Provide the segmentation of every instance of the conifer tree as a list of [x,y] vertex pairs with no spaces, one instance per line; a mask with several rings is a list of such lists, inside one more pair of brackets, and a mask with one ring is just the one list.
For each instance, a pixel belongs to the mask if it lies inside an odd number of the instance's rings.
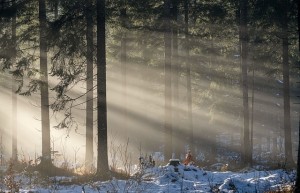
[[[297,163],[297,170],[296,185],[295,192],[300,192],[300,150],[299,152],[300,148],[300,115],[299,113],[298,120],[298,146]],[[298,33],[298,54],[300,58],[300,0],[297,0],[297,15]],[[298,59],[298,67],[300,70],[300,59]],[[299,95],[298,97],[300,97]],[[298,83],[299,85],[299,82]]]
[[42,157],[41,164],[45,170],[49,169],[49,165],[52,165],[51,156],[50,132],[49,107],[49,101],[48,80],[48,76],[47,53],[47,41],[46,36],[47,32],[46,25],[47,27],[46,12],[46,5],[45,0],[39,0],[39,23],[40,51],[40,67],[41,81],[40,85],[41,95],[41,111],[42,133]]
[[107,128],[107,110],[106,87],[106,59],[105,22],[105,0],[97,0],[97,103],[98,115],[97,113],[98,121],[97,125],[98,127],[98,137],[97,170],[97,175],[101,177],[107,178],[109,169],[108,164]]
[[[172,24],[171,28],[172,34],[171,32],[172,38],[172,59],[171,57],[172,63],[172,71],[174,86],[174,90],[173,94],[174,94],[172,107],[173,117],[173,124],[174,122],[173,130],[174,135],[173,135],[175,139],[180,139],[180,133],[179,114],[178,116],[179,110],[178,108],[179,104],[179,82],[180,76],[179,78],[180,65],[178,51],[178,18],[177,20],[178,14],[178,0],[172,0],[171,4],[172,4],[170,11]],[[174,148],[174,152],[177,157],[179,157],[180,153],[180,143],[178,142],[173,144]]]
[[86,97],[86,158],[85,156],[86,169],[88,170],[91,166],[93,162],[93,68],[93,46],[94,48],[93,41],[93,8],[92,2],[91,0],[87,0],[86,3],[85,13],[86,17],[86,35],[87,47],[87,51],[86,58],[87,56],[86,85],[87,85],[86,92],[87,92]]
[[184,0],[184,23],[185,43],[186,54],[185,58],[186,72],[187,92],[187,99],[188,125],[188,135],[189,147],[192,152],[194,152],[194,139],[193,122],[192,103],[192,98],[191,79],[191,65],[189,59],[188,61],[189,55],[189,2],[188,0]]
[[240,0],[240,42],[241,58],[242,78],[242,82],[243,104],[243,111],[244,119],[242,145],[242,159],[245,165],[251,164],[252,157],[250,149],[250,145],[249,124],[249,113],[248,92],[248,73],[247,75],[248,67],[248,39],[249,41],[247,24],[248,10],[248,0]]
[[285,145],[284,143],[285,149],[285,156],[287,167],[291,167],[294,166],[292,151],[291,127],[290,104],[290,82],[289,69],[290,71],[289,64],[289,48],[288,27],[288,1],[284,0],[281,0],[280,3],[283,12],[282,13],[281,23],[282,33],[282,66],[283,72],[282,70],[283,78],[283,84],[284,116],[284,127]]
[[[18,128],[17,119],[17,96],[16,89],[15,84],[16,86],[16,80],[14,76],[12,74],[12,160],[16,161],[18,160],[18,156],[17,141],[18,137],[17,126]],[[12,65],[16,65],[16,41],[16,12],[15,12],[12,18],[12,49],[13,47],[12,54]],[[15,0],[12,1],[12,6],[15,7]]]
[[163,23],[164,27],[164,46],[165,56],[164,60],[165,64],[164,68],[165,76],[165,108],[164,106],[165,116],[164,124],[165,132],[165,137],[164,141],[165,145],[164,155],[165,157],[165,161],[172,158],[173,149],[172,148],[172,137],[173,133],[172,128],[172,110],[171,103],[172,105],[171,84],[171,58],[172,54],[171,47],[171,25],[170,27],[171,16],[170,12],[171,2],[170,0],[165,0],[164,3],[164,19]]
[[120,56],[121,70],[122,94],[123,102],[122,112],[123,116],[122,125],[123,126],[122,130],[126,132],[122,132],[125,133],[128,131],[124,129],[127,129],[127,96],[127,29],[128,25],[127,6],[127,0],[122,0],[121,5],[120,13],[121,29],[121,43],[120,41],[121,47],[121,52]]

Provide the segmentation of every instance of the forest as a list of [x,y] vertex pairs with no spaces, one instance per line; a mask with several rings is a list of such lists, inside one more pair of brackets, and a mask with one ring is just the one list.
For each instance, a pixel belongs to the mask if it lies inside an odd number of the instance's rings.
[[[205,176],[209,172],[218,171],[220,176],[227,172],[256,171],[288,171],[291,192],[300,192],[300,166],[298,149],[300,132],[299,120],[300,26],[300,0],[101,0],[0,0],[0,163],[0,192],[8,189],[12,192],[20,192],[15,177],[24,171],[30,174],[30,182],[36,170],[43,176],[77,176],[76,181],[103,181],[115,178],[129,180],[134,176],[146,181],[147,169],[169,171],[170,167],[175,167],[167,179],[173,182],[171,176],[194,170]],[[170,192],[226,192],[225,184],[232,188],[230,181],[221,185],[211,178],[207,178],[207,189],[199,189],[196,182],[188,189],[183,189],[184,183]],[[135,192],[169,192],[164,189],[149,189],[143,184],[143,190],[128,190]],[[270,185],[269,189],[252,188],[244,192],[275,192]],[[193,157],[192,163],[183,164],[189,151]],[[105,192],[127,192],[106,188]],[[236,183],[234,192],[241,192]],[[179,165],[174,165],[174,161],[180,161]],[[197,181],[199,173],[192,180]],[[161,184],[164,178],[159,176]]]

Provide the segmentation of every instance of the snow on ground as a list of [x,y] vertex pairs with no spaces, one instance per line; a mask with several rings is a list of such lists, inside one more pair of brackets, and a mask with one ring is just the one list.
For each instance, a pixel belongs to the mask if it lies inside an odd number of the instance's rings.
[[274,190],[278,190],[283,186],[288,184],[291,185],[295,180],[295,171],[288,172],[284,170],[258,171],[254,169],[242,172],[222,172],[206,171],[197,167],[180,165],[176,168],[173,166],[164,166],[145,169],[142,173],[138,173],[128,180],[119,180],[115,179],[103,182],[92,182],[84,184],[59,185],[59,182],[67,182],[72,180],[70,178],[56,177],[54,182],[42,185],[39,183],[33,185],[34,179],[28,180],[28,178],[22,178],[20,192],[25,193],[47,193],[51,192],[64,193],[105,193],[110,192],[119,193],[130,192],[135,193],[139,192],[144,193],[150,193],[155,192],[159,193],[186,192],[194,193],[199,192],[220,192],[225,193],[234,192],[245,193],[264,192]]

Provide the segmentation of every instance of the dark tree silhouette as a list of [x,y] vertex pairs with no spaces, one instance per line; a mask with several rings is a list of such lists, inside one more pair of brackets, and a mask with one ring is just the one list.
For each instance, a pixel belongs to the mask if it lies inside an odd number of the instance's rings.
[[[17,143],[18,135],[17,126],[18,128],[17,119],[17,101],[16,84],[16,80],[14,76],[12,74],[12,160],[17,161],[18,159],[18,154]],[[16,11],[12,18],[12,42],[13,52],[11,58],[12,56],[12,65],[15,65],[16,61],[16,37]],[[14,8],[15,4],[15,0],[12,1],[12,5]]]
[[39,31],[40,41],[40,67],[41,81],[40,85],[41,95],[41,110],[42,132],[42,156],[41,165],[46,167],[43,168],[49,168],[48,166],[52,164],[51,160],[51,156],[50,131],[49,108],[48,74],[47,55],[47,46],[46,33],[47,35],[46,26],[47,23],[46,18],[46,7],[45,0],[39,0],[39,27],[40,33]]
[[127,82],[127,28],[128,20],[127,11],[127,7],[126,0],[122,0],[121,5],[120,14],[121,28],[122,26],[121,33],[121,55],[120,53],[121,70],[122,92],[123,104],[122,111],[123,117],[122,124],[123,128],[121,128],[124,134],[128,131],[123,129],[127,129]]
[[[300,192],[300,150],[299,152],[300,148],[300,114],[298,117],[298,146],[297,163],[297,174],[296,178],[295,191],[293,192],[297,193]],[[298,33],[298,53],[300,57],[300,0],[297,0],[297,15]],[[298,67],[300,70],[300,61],[298,58]],[[300,97],[299,95],[298,97]]]
[[97,0],[97,104],[98,112],[97,116],[98,118],[98,143],[97,166],[97,175],[107,179],[109,169],[108,165],[107,132],[107,111],[106,88],[106,60],[105,27],[105,0]]
[[[175,139],[180,139],[181,137],[180,130],[179,117],[178,113],[180,112],[177,109],[179,105],[179,75],[180,65],[178,53],[178,18],[177,20],[178,14],[178,0],[172,0],[171,4],[172,4],[170,12],[171,16],[172,26],[172,73],[173,80],[171,81],[174,82],[173,102],[172,106],[173,112],[173,135]],[[180,143],[178,142],[173,144],[174,150],[176,157],[179,157],[183,149],[180,149]]]
[[184,2],[184,17],[185,23],[184,27],[185,37],[185,41],[186,57],[185,55],[186,61],[186,75],[187,89],[187,93],[188,119],[188,126],[189,130],[188,131],[188,135],[189,147],[192,152],[194,152],[194,139],[193,122],[192,103],[192,98],[191,79],[191,65],[189,60],[188,62],[189,54],[189,2],[190,1],[186,0]]
[[86,98],[86,153],[85,157],[86,169],[89,170],[93,163],[93,13],[93,7],[92,2],[91,0],[87,0],[86,3],[85,13],[86,17],[86,31],[87,51],[86,56],[87,60],[86,79],[86,93],[87,91]]
[[242,159],[245,165],[251,164],[252,157],[250,149],[250,144],[249,125],[249,113],[248,92],[248,73],[247,75],[248,67],[248,63],[247,65],[248,59],[248,39],[249,41],[248,32],[247,22],[248,12],[248,0],[240,0],[240,32],[241,60],[242,76],[242,80],[243,102],[243,107],[244,123],[243,130],[242,147]]
[[171,103],[172,105],[171,99],[172,101],[171,90],[171,54],[172,56],[171,47],[172,44],[171,39],[171,25],[170,27],[171,16],[170,12],[171,2],[170,0],[165,0],[164,3],[164,35],[165,63],[164,69],[165,75],[165,108],[164,106],[165,116],[164,124],[165,132],[165,148],[164,152],[165,160],[168,159],[172,158],[172,110]]
[[284,0],[281,0],[282,14],[281,20],[282,34],[282,61],[283,77],[283,81],[284,113],[284,133],[285,139],[284,143],[285,149],[285,156],[287,167],[290,167],[294,165],[294,163],[292,155],[292,149],[291,130],[290,109],[290,92],[289,63],[289,59],[288,48],[289,44],[288,31],[288,2]]

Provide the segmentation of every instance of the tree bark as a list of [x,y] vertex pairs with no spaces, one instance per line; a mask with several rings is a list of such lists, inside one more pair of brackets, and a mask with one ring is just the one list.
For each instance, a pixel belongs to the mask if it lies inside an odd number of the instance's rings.
[[290,109],[290,95],[289,66],[288,45],[288,18],[287,14],[288,14],[287,2],[286,0],[282,0],[282,6],[284,13],[283,12],[282,23],[282,57],[283,79],[283,86],[284,108],[284,134],[285,138],[284,142],[285,150],[285,156],[287,167],[290,167],[294,165],[293,157],[292,156],[292,149],[291,130]]
[[252,70],[252,89],[251,106],[251,120],[250,137],[250,154],[252,157],[253,153],[253,142],[254,134],[253,136],[254,130],[253,130],[254,128],[254,104],[255,100],[254,102],[255,92],[254,87],[255,83],[254,79],[255,75],[254,65],[252,65],[253,69]]
[[[122,92],[123,106],[122,111],[123,109],[122,115],[123,113],[123,119],[122,123],[123,129],[122,127],[123,134],[127,134],[127,66],[127,30],[126,26],[127,22],[127,17],[126,0],[124,0],[123,3],[121,10],[120,16],[122,28],[121,43],[121,59],[120,57],[121,64],[122,84]],[[127,135],[126,138],[128,137]]]
[[39,0],[39,18],[40,40],[40,62],[41,84],[41,106],[42,136],[42,159],[41,164],[43,165],[47,165],[52,164],[51,160],[51,156],[50,131],[49,108],[48,82],[48,74],[47,55],[47,51],[46,28],[46,9],[45,0]]
[[[15,93],[16,89],[16,79],[15,79],[12,74],[12,160],[17,162],[18,158],[17,141],[18,137],[17,126],[18,128],[17,119],[17,94]],[[12,65],[15,65],[16,61],[16,15],[15,13],[12,19],[12,41],[14,52],[13,50],[12,57]],[[15,0],[13,0],[12,4],[15,6]]]
[[171,47],[172,44],[171,39],[171,28],[170,23],[171,19],[170,10],[171,4],[170,0],[165,0],[164,5],[164,36],[165,58],[165,64],[164,68],[165,76],[165,116],[164,124],[165,132],[165,147],[164,151],[165,161],[166,161],[171,158],[172,158],[172,126],[172,110],[171,103],[172,105],[171,99],[172,101],[171,90],[171,54],[172,56]]
[[174,138],[178,140],[173,144],[175,156],[179,157],[181,151],[180,146],[181,136],[182,138],[179,117],[179,88],[178,89],[179,81],[179,68],[180,70],[179,63],[180,65],[178,54],[178,25],[177,21],[178,9],[178,0],[172,0],[171,16],[172,18],[172,51],[172,67],[174,85],[174,89],[173,94],[174,94],[173,101],[172,109],[173,115],[173,119],[172,123],[174,124],[172,129],[173,129]]
[[106,60],[105,27],[105,0],[97,0],[97,103],[98,113],[97,115],[98,121],[97,125],[98,129],[98,143],[97,166],[97,175],[100,177],[107,178],[109,170],[108,163],[107,128],[107,111],[106,88]]
[[86,22],[87,26],[86,29],[87,51],[87,56],[86,54],[87,60],[87,77],[86,84],[87,88],[86,103],[86,150],[85,165],[88,172],[92,167],[93,165],[93,18],[92,14],[93,10],[92,7],[92,2],[91,0],[87,0],[86,7]]
[[189,60],[188,62],[189,54],[189,2],[190,1],[186,0],[184,2],[184,8],[185,28],[185,44],[186,54],[185,58],[186,66],[186,72],[187,92],[187,99],[188,119],[188,141],[189,147],[193,154],[194,150],[194,141],[193,126],[192,107],[192,101],[191,82],[191,66]]
[[250,153],[250,146],[249,125],[249,112],[248,91],[248,73],[247,75],[248,67],[248,38],[247,17],[248,13],[247,12],[248,0],[240,0],[240,33],[241,55],[241,59],[242,75],[242,79],[243,101],[243,107],[244,125],[243,129],[242,146],[243,151],[242,154],[242,159],[245,165],[247,165],[251,164],[252,159]]
[[[295,191],[293,192],[297,193],[300,192],[300,150],[299,152],[300,148],[300,116],[297,118],[299,119],[298,122],[298,140],[299,138],[298,147],[297,163],[297,174],[296,178]],[[299,0],[298,2],[298,9],[299,7]],[[299,45],[299,52],[300,50],[300,43]],[[298,12],[298,16],[299,18],[299,14]],[[299,12],[299,9],[298,10]]]
[[0,166],[3,166],[4,164],[4,147],[3,134],[4,132],[1,128],[0,133]]
[[[299,114],[298,121],[298,146],[297,163],[297,174],[295,188],[295,193],[300,192],[300,116]],[[298,30],[298,53],[300,56],[300,0],[297,0],[297,10]],[[298,61],[298,68],[300,68],[300,61]],[[298,97],[300,97],[299,95]]]

